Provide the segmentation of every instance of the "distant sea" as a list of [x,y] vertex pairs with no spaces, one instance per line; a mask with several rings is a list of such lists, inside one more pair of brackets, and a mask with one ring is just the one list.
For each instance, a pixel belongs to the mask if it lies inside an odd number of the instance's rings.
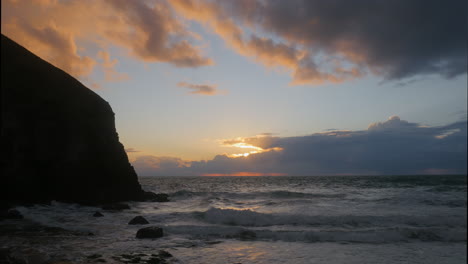
[[[55,202],[48,206],[19,207],[18,209],[26,218],[46,225],[86,232],[93,232],[95,236],[61,237],[50,240],[36,241],[35,248],[54,254],[62,254],[68,259],[78,262],[83,261],[91,254],[100,254],[104,257],[127,252],[150,252],[156,249],[165,249],[175,257],[174,263],[243,263],[260,263],[264,264],[289,263],[466,263],[467,245],[467,176],[428,176],[383,176],[263,177],[141,177],[140,182],[145,190],[169,194],[171,201],[166,203],[130,202],[131,209],[118,212],[108,212],[98,208],[59,203]],[[134,233],[143,226],[126,225],[135,215],[142,215],[153,225],[163,227],[165,237],[155,240],[137,240]],[[96,218],[91,215],[96,211],[101,211],[105,217]],[[8,244],[20,246],[24,241],[10,240]]]

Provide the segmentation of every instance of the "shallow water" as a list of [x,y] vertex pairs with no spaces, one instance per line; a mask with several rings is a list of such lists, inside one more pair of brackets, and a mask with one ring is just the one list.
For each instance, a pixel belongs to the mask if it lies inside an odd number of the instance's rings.
[[[95,236],[75,236],[23,238],[2,238],[2,243],[16,248],[31,246],[48,254],[77,262],[86,262],[89,255],[97,253],[107,256],[129,252],[150,252],[162,248],[174,255],[173,263],[466,263],[467,176],[401,176],[347,177],[145,177],[139,179],[145,190],[170,194],[171,202],[164,203],[130,202],[131,209],[118,212],[104,211],[98,208],[59,203],[54,203],[50,206],[21,207],[17,209],[28,219],[51,226],[61,227],[85,233],[92,232]],[[137,215],[143,215],[151,224],[163,227],[166,236],[156,240],[137,240],[134,233],[142,226],[128,226],[128,221]],[[95,211],[102,211],[105,216],[100,218],[91,217]]]

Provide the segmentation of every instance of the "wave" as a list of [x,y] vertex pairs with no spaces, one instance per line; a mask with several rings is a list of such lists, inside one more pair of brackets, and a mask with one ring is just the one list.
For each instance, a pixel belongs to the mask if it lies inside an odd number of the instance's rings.
[[419,241],[428,242],[438,241],[449,242],[466,242],[466,230],[462,231],[452,228],[390,228],[359,230],[337,230],[307,231],[287,230],[277,231],[266,229],[250,229],[238,227],[218,226],[207,226],[180,225],[176,226],[165,226],[164,230],[173,235],[181,234],[190,236],[197,239],[220,239],[261,240],[277,240],[289,242],[338,242],[361,243],[384,243],[407,242]]
[[425,216],[392,215],[388,216],[359,215],[318,216],[304,215],[278,214],[273,214],[261,213],[250,210],[241,210],[229,209],[211,208],[204,212],[196,213],[205,221],[212,224],[221,224],[235,226],[247,226],[256,227],[280,225],[297,225],[320,226],[358,227],[381,226],[388,226],[403,225],[423,227],[443,226],[454,227],[466,227],[466,218],[454,216],[446,216],[444,217],[436,216],[431,217]]
[[176,192],[170,193],[169,192],[169,196],[176,199],[198,197],[204,197],[208,196],[213,197],[226,197],[234,199],[238,198],[243,199],[266,198],[294,199],[295,198],[344,198],[347,194],[325,193],[312,193],[296,192],[279,190],[275,191],[265,192],[209,192],[197,192],[186,190],[180,190]]
[[427,205],[436,206],[455,207],[467,207],[467,201],[463,199],[459,199],[445,200],[431,199],[433,200],[426,199],[421,202]]

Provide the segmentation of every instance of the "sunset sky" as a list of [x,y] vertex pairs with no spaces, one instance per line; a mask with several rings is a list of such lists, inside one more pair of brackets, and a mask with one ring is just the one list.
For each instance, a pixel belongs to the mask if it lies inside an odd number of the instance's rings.
[[1,0],[1,32],[16,42],[75,77],[110,103],[116,115],[117,130],[138,175],[333,175],[356,174],[423,174],[466,173],[467,145],[467,2],[463,0],[438,1],[424,0],[332,0],[275,1],[257,0],[218,1],[200,0],[143,0],[139,1],[115,0]]

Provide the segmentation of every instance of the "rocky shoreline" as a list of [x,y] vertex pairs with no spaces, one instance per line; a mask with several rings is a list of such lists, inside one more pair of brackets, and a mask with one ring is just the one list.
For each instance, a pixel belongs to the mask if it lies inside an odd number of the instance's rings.
[[[51,248],[57,243],[59,243],[63,240],[83,239],[91,240],[97,235],[91,232],[84,232],[58,227],[54,227],[43,225],[29,219],[25,219],[17,209],[10,209],[2,212],[0,220],[0,232],[3,238],[17,242],[12,245],[8,244],[3,244],[0,248],[0,264],[79,264],[102,263],[110,263],[159,264],[172,263],[177,260],[166,250],[156,248],[143,251],[123,251],[119,250],[110,254],[104,253],[81,254],[81,256],[76,256],[72,259],[66,257],[67,254],[59,254],[38,249],[35,245],[42,244],[49,244]],[[153,240],[163,237],[163,228],[153,225],[143,216],[139,215],[129,221],[127,225],[145,225],[145,227],[139,228],[135,235],[135,239],[149,239]],[[96,213],[100,213],[100,217],[110,217],[117,212],[131,209],[128,204],[119,203],[119,204],[106,205],[102,206],[103,212],[97,211],[93,216],[97,218]],[[95,249],[99,252],[99,248]]]

